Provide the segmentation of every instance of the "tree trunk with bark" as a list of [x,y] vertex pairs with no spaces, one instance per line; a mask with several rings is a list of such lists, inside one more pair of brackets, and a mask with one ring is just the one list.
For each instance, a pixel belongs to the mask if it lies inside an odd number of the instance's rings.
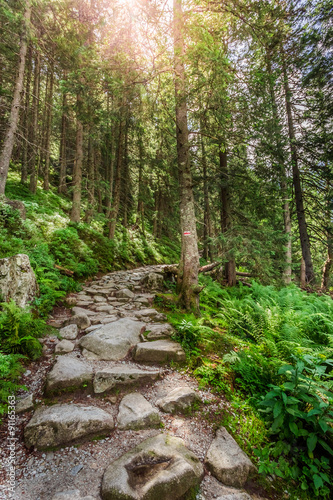
[[192,174],[190,165],[189,144],[187,116],[186,89],[184,59],[184,34],[183,36],[184,25],[181,0],[173,0],[174,30],[174,71],[175,93],[176,123],[177,151],[179,176],[180,190],[180,223],[182,235],[182,247],[178,278],[178,290],[180,303],[184,306],[187,311],[192,311],[196,314],[199,314],[199,298],[200,288],[198,284],[199,256],[192,179]]
[[305,264],[305,271],[306,281],[309,282],[314,281],[315,278],[311,254],[309,237],[308,234],[304,208],[303,195],[301,184],[300,173],[298,162],[298,156],[295,141],[296,139],[293,118],[291,100],[291,91],[289,85],[288,75],[284,52],[282,48],[283,69],[285,100],[289,135],[292,166],[296,208],[299,230],[302,254]]
[[[227,153],[220,148],[219,153],[220,168],[221,184],[220,190],[221,204],[221,225],[222,233],[225,233],[231,229],[231,210],[230,199],[229,176],[227,160]],[[230,257],[227,263],[226,262],[224,271],[228,286],[236,286],[236,266],[235,259]]]
[[23,130],[24,137],[22,154],[21,165],[21,183],[24,184],[27,182],[28,176],[28,162],[29,140],[29,131],[30,109],[30,92],[32,72],[32,46],[30,43],[27,52],[27,67],[25,89],[24,109]]
[[54,74],[54,66],[53,61],[51,64],[49,78],[49,90],[46,104],[47,108],[46,113],[47,113],[46,126],[45,154],[44,180],[43,186],[45,191],[49,191],[50,162],[50,154],[51,134],[52,124],[53,96]]
[[79,93],[77,96],[77,110],[76,133],[76,154],[74,162],[73,175],[73,189],[72,208],[70,218],[71,222],[75,222],[76,223],[80,222],[81,199],[82,191],[82,176],[83,154],[83,124],[81,120],[82,97]]
[[[67,95],[64,91],[62,99],[62,113],[61,128],[60,151],[60,162],[59,181],[58,192],[63,194],[67,192],[66,178],[67,172],[67,153],[66,155],[67,149],[67,128],[68,124],[67,111]],[[68,72],[64,71],[63,77],[66,81],[67,77],[67,73]]]
[[36,160],[38,164],[39,149],[38,138],[38,123],[39,107],[40,85],[40,54],[37,48],[36,52],[34,72],[33,98],[32,105],[32,121],[31,128],[30,143],[32,150],[30,156],[29,161],[30,183],[29,188],[32,193],[35,194],[37,189],[37,181]]
[[213,245],[211,241],[212,234],[211,219],[210,209],[209,194],[209,186],[207,172],[207,167],[205,147],[203,137],[201,137],[202,163],[203,171],[204,193],[204,232],[203,236],[204,242],[204,258],[207,260],[214,261],[214,250]]
[[24,76],[26,55],[27,51],[27,33],[30,22],[31,14],[31,2],[27,0],[24,15],[20,46],[18,71],[15,84],[13,98],[7,131],[4,139],[2,151],[0,157],[0,195],[4,195],[9,168],[9,166],[15,140],[15,135],[18,125],[19,113]]
[[275,93],[272,76],[272,70],[270,54],[268,51],[267,56],[267,66],[269,77],[269,83],[272,105],[273,129],[276,129],[276,150],[275,155],[278,161],[278,165],[281,172],[281,187],[283,203],[284,231],[287,238],[285,253],[285,266],[283,274],[285,284],[287,285],[291,283],[292,265],[292,237],[291,216],[289,202],[290,197],[289,192],[287,178],[287,172],[284,155],[283,154],[283,148],[281,135],[279,129],[279,119]]
[[121,182],[123,165],[124,129],[123,115],[124,113],[124,99],[123,101],[123,105],[120,110],[119,127],[117,151],[116,169],[114,187],[114,193],[112,207],[110,212],[109,227],[109,238],[113,239],[115,235],[116,226],[120,203],[121,186]]

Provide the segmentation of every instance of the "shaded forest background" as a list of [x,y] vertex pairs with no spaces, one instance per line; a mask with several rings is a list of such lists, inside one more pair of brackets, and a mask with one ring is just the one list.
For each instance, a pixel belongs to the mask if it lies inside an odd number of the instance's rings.
[[[185,47],[182,62],[185,69],[190,158],[200,255],[208,262],[218,260],[226,264],[225,279],[233,285],[236,279],[235,271],[252,274],[265,282],[299,280],[328,289],[332,252],[332,1],[303,2],[271,1],[237,2],[184,2],[182,28]],[[65,0],[22,2],[2,0],[1,5],[1,103],[0,140],[2,145],[1,192],[5,189],[6,175],[3,171],[3,160],[10,162],[10,176],[19,176],[22,184],[34,195],[38,189],[55,190],[71,199],[70,219],[73,224],[87,223],[111,240],[125,228],[180,244],[179,207],[179,170],[177,161],[174,47],[172,36],[173,11],[169,2],[146,2]],[[14,104],[18,111],[12,154],[4,150]],[[19,105],[14,102],[17,89],[20,95]],[[21,88],[17,88],[20,70],[22,74]]]

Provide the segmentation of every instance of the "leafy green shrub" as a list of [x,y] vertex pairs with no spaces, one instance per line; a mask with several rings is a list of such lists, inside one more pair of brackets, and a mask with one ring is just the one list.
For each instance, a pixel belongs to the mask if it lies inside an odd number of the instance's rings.
[[95,274],[98,270],[98,263],[94,256],[93,250],[79,238],[76,228],[70,226],[64,229],[60,229],[53,232],[49,244],[50,251],[58,264],[73,271],[77,277],[89,276]]
[[[295,365],[285,365],[280,368],[279,374],[283,379],[282,385],[273,385],[260,404],[266,418],[271,424],[270,433],[277,436],[277,441],[257,453],[262,462],[258,471],[266,474],[273,473],[281,477],[301,481],[301,488],[305,490],[310,489],[317,497],[326,498],[329,493],[328,486],[330,482],[327,472],[329,461],[328,455],[333,456],[333,451],[330,445],[333,437],[333,412],[332,408],[333,396],[331,390],[333,375],[326,373],[327,367],[333,365],[333,360],[312,356],[305,355],[302,359],[295,359]],[[273,459],[279,457],[278,461]]]
[[0,425],[1,423],[1,416],[4,415],[7,409],[7,404],[8,396],[12,395],[19,389],[25,388],[17,383],[19,376],[24,372],[24,368],[20,362],[23,356],[12,354],[5,354],[0,351]]
[[42,346],[38,340],[44,333],[46,328],[45,322],[40,319],[34,319],[31,313],[20,308],[12,300],[8,303],[2,303],[3,312],[0,315],[0,348],[4,353],[13,354],[22,354],[27,356],[32,359],[37,359],[40,355],[42,350]]

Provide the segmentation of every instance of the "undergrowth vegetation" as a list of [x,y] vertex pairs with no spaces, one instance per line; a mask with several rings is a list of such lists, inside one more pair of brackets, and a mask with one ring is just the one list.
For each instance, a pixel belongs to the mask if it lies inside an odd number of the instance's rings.
[[208,385],[230,402],[216,417],[219,425],[225,425],[241,446],[257,464],[260,475],[274,480],[273,485],[280,493],[288,489],[291,498],[330,498],[332,479],[333,437],[333,314],[332,299],[325,295],[308,294],[293,285],[279,289],[253,282],[251,288],[242,286],[230,288],[224,288],[207,276],[201,276],[201,282],[205,287],[201,294],[201,317],[197,318],[175,308],[169,297],[165,302],[160,294],[157,303],[168,312],[169,320],[176,328],[175,339],[181,342],[188,356],[188,365],[203,386]]

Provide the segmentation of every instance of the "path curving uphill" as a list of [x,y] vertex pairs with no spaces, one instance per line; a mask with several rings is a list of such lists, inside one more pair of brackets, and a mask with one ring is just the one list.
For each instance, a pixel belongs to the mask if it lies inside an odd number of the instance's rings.
[[[199,390],[196,381],[186,374],[185,354],[181,346],[172,340],[173,328],[166,321],[166,317],[152,307],[156,290],[163,285],[163,266],[149,266],[130,271],[113,272],[86,285],[80,293],[69,296],[67,300],[71,305],[71,314],[60,311],[53,318],[53,324],[59,327],[60,339],[49,337],[44,341],[44,357],[25,373],[24,380],[30,394],[19,403],[22,412],[19,417],[23,435],[17,446],[17,477],[16,500],[171,500],[190,498],[205,500],[219,499],[248,500],[261,498],[242,490],[255,468],[249,459],[223,427],[216,435],[213,421],[202,416],[204,412],[212,415],[224,404],[207,390]],[[193,410],[201,405],[200,411]]]

